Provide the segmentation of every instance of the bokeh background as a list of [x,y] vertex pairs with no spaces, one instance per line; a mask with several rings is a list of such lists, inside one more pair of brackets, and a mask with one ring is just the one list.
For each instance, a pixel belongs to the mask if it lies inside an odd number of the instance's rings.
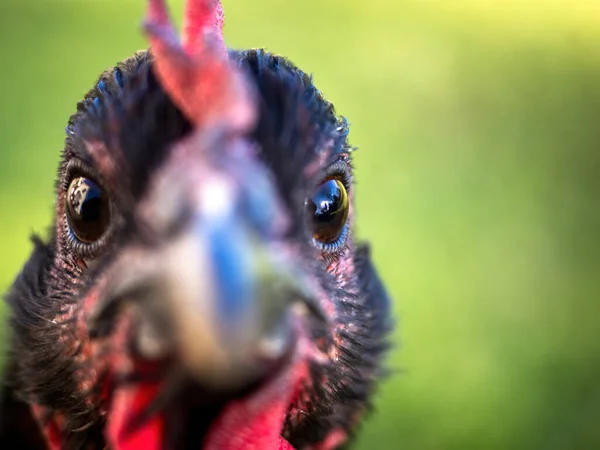
[[[379,390],[375,411],[361,430],[355,449],[600,449],[600,248],[597,237],[600,230],[600,2],[568,0],[462,0],[456,1],[366,0],[223,0],[227,14],[226,37],[233,47],[262,47],[286,55],[315,77],[315,83],[352,123],[351,140],[356,145],[358,234],[372,242],[375,259],[393,297],[400,326],[390,364],[397,371]],[[66,122],[78,101],[104,69],[145,45],[139,26],[145,8],[143,0],[0,0],[0,290],[6,290],[31,249],[28,234],[47,231],[52,213],[54,177]],[[179,18],[183,1],[170,1]]]

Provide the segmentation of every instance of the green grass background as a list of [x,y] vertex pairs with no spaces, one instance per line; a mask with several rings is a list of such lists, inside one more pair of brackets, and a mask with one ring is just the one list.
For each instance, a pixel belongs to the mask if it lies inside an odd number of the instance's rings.
[[[380,388],[375,411],[362,430],[355,449],[600,449],[600,246],[597,238],[600,225],[600,3],[571,1],[261,0],[224,0],[227,17],[226,38],[233,47],[264,47],[287,56],[315,77],[315,83],[351,122],[351,141],[356,145],[358,234],[372,242],[375,260],[393,296],[400,325],[390,365],[399,371]],[[146,45],[139,28],[144,8],[143,0],[0,0],[0,290],[5,291],[31,250],[28,236],[32,231],[45,232],[51,221],[53,186],[64,127],[77,102],[104,69]],[[183,1],[170,1],[179,17]]]

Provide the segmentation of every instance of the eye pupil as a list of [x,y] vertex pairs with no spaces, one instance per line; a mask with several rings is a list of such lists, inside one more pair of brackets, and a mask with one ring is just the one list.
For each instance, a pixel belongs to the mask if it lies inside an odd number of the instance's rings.
[[96,220],[100,217],[101,213],[101,207],[102,203],[99,196],[94,196],[94,193],[90,193],[82,204],[81,209],[81,215],[83,220],[88,221],[92,221]]
[[321,184],[307,203],[308,211],[311,215],[314,238],[322,242],[327,243],[335,241],[339,236],[342,231],[348,216],[348,200],[346,190],[343,184],[338,180],[334,179],[330,179]]
[[99,239],[108,227],[110,219],[110,204],[102,188],[93,181],[84,177],[79,177],[72,180],[67,193],[66,204],[66,212],[69,225],[73,233],[80,241],[89,243]]

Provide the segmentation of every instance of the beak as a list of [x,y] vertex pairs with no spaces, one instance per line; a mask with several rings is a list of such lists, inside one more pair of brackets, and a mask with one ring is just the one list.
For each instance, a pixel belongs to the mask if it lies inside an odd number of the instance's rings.
[[175,360],[189,376],[204,386],[226,390],[247,385],[263,377],[290,352],[294,344],[294,329],[292,325],[293,304],[316,305],[315,296],[306,277],[279,242],[254,224],[248,204],[231,190],[214,184],[207,184],[202,188],[201,199],[175,235],[168,238],[164,244],[147,248],[127,249],[111,267],[108,286],[90,322],[90,329],[99,330],[106,321],[114,322],[116,313],[128,309],[131,319],[129,340],[136,358],[146,361]]

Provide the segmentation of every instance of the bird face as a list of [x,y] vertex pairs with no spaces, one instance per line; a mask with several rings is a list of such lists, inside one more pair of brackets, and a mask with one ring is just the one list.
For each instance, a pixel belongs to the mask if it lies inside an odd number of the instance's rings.
[[29,404],[49,444],[66,447],[131,449],[186,448],[334,448],[345,440],[367,406],[380,366],[390,328],[387,297],[372,266],[366,248],[354,246],[352,235],[353,203],[352,169],[345,120],[339,119],[306,75],[282,58],[260,51],[227,51],[220,32],[223,19],[221,7],[210,1],[188,2],[182,43],[174,35],[163,2],[151,0],[146,25],[152,51],[137,54],[103,74],[70,120],[58,181],[55,233],[48,243],[40,242],[7,298],[13,307],[12,385],[22,401]]

